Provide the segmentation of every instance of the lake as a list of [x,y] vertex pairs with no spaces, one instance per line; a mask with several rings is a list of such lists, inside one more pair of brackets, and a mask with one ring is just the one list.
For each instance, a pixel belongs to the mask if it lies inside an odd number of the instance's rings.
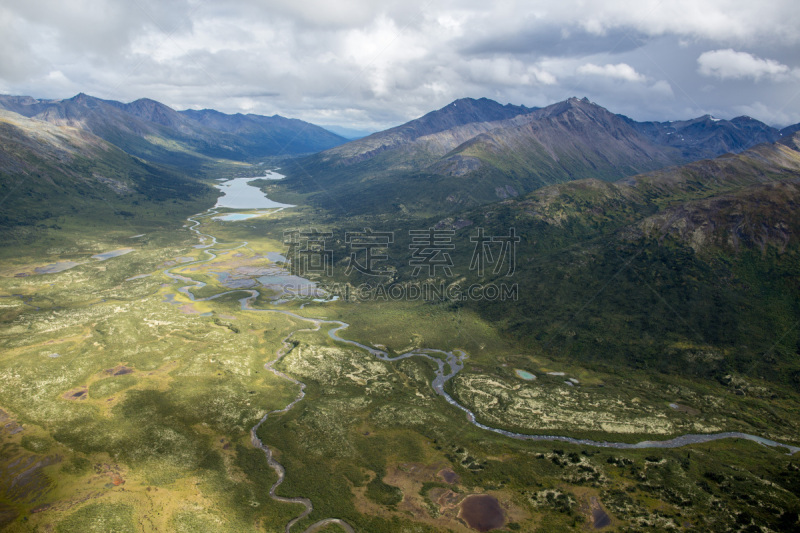
[[281,208],[294,207],[293,205],[280,203],[269,199],[261,190],[256,187],[249,185],[250,182],[260,179],[281,179],[285,176],[272,172],[268,172],[266,176],[245,178],[238,178],[226,181],[215,186],[223,192],[223,196],[219,197],[215,207],[223,207],[237,209],[250,209]]
[[504,513],[497,499],[491,495],[485,494],[469,495],[461,502],[461,511],[459,515],[473,529],[483,532],[501,528],[505,523]]

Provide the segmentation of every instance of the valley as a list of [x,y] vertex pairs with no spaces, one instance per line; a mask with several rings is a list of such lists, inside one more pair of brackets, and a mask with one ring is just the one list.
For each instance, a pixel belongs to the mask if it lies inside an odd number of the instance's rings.
[[[590,477],[566,477],[573,483],[608,487],[611,483],[593,458],[604,447],[633,450],[704,444],[709,462],[738,448],[756,451],[747,440],[779,447],[769,457],[795,453],[799,449],[741,433],[717,433],[739,427],[731,416],[698,395],[697,384],[684,383],[683,390],[638,379],[638,385],[582,367],[567,368],[541,357],[515,354],[513,347],[492,338],[491,327],[475,340],[479,320],[425,303],[399,307],[406,320],[382,334],[366,334],[363,325],[382,321],[383,303],[361,302],[370,310],[353,311],[342,301],[273,300],[270,309],[262,289],[225,287],[217,273],[264,273],[286,246],[242,227],[255,219],[228,222],[217,218],[224,205],[188,219],[201,244],[190,237],[168,257],[125,259],[150,254],[144,245],[127,254],[110,254],[114,272],[113,298],[60,301],[57,286],[95,285],[80,270],[103,268],[100,263],[83,263],[59,272],[9,279],[9,292],[28,287],[28,298],[60,325],[23,325],[3,376],[6,383],[27,382],[46,393],[37,402],[3,400],[3,406],[27,421],[18,453],[37,459],[34,479],[47,484],[47,469],[63,464],[84,464],[83,457],[109,457],[107,487],[54,506],[36,507],[31,526],[39,527],[64,514],[59,530],[112,515],[122,530],[137,530],[132,517],[143,516],[156,529],[190,527],[238,528],[229,511],[221,515],[192,497],[175,509],[170,502],[194,483],[207,500],[220,502],[222,487],[245,484],[266,530],[314,530],[333,526],[347,531],[378,527],[376,520],[399,520],[407,505],[422,505],[410,515],[439,526],[461,528],[427,496],[426,484],[448,483],[402,473],[413,464],[438,464],[472,478],[472,491],[451,493],[457,503],[470,494],[490,494],[500,502],[503,516],[530,516],[515,491],[486,472],[500,468],[525,450],[512,442],[524,433],[546,432],[537,446],[544,458],[561,457],[545,445],[556,443],[586,452],[574,464]],[[355,489],[366,486],[355,514],[326,488],[302,465],[303,458],[340,464],[355,453],[361,464],[376,439],[408,448],[396,451],[395,464],[375,456],[374,476],[389,467],[401,470],[363,485],[355,470],[343,478]],[[108,432],[84,417],[95,411],[110,429],[132,415],[139,408],[150,419],[144,428],[130,435],[130,429],[107,442],[87,440],[88,435]],[[475,364],[488,358],[529,367],[536,379],[530,386],[510,376],[511,368],[488,373]],[[470,457],[456,462],[455,442],[481,450],[502,449],[505,459]],[[44,377],[38,364],[34,375],[18,366],[29,357],[46,361],[63,376],[56,381]],[[424,313],[455,322],[435,333],[413,316]],[[601,430],[575,422],[565,410],[571,400],[581,417],[605,421]],[[105,478],[95,470],[71,475],[93,488]],[[252,465],[262,447],[278,478]],[[255,220],[267,225],[293,213],[275,208]],[[93,368],[85,350],[93,343],[101,365],[117,362],[112,369]],[[561,496],[569,510],[575,497],[546,488],[533,499]],[[163,270],[141,267],[154,259],[176,264]],[[359,320],[362,339],[354,341],[347,320]],[[679,398],[694,398],[684,410],[666,404]],[[636,401],[621,408],[619,393],[626,393]],[[406,491],[421,481],[422,500]],[[80,433],[63,426],[66,420],[81,424]],[[530,465],[545,480],[555,474]],[[83,502],[93,502],[72,514],[66,512]],[[369,508],[372,525],[358,517]],[[241,362],[242,348],[256,356]],[[684,432],[713,433],[707,436],[680,436]],[[80,323],[97,323],[93,330],[82,329]],[[229,232],[251,238],[239,243]],[[182,416],[180,405],[196,404]],[[66,375],[59,362],[72,362]],[[130,329],[139,320],[147,330]],[[577,508],[563,517],[581,516]],[[296,425],[318,429],[311,434]],[[72,478],[59,473],[60,484]],[[791,431],[779,438],[793,441]],[[462,435],[468,421],[474,429]],[[121,315],[102,318],[109,310]],[[259,419],[250,430],[246,421]]]
[[[203,170],[194,175],[166,156],[158,165],[133,156],[90,134],[8,114],[3,191],[18,192],[7,178],[17,176],[41,222],[18,230],[26,207],[15,203],[6,212],[0,271],[0,527],[9,531],[404,531],[725,530],[747,525],[790,531],[800,509],[797,364],[797,186],[800,162],[795,138],[640,174],[674,145],[639,168],[613,164],[618,174],[545,184],[533,175],[505,185],[476,168],[470,202],[433,202],[443,183],[405,170],[404,177],[432,188],[415,189],[387,173],[357,186],[311,182],[303,172],[330,154],[270,162],[197,159]],[[391,135],[396,146],[442,131],[460,143],[468,131],[482,142],[549,125],[564,129],[563,113],[603,116],[593,126],[616,128],[619,120],[583,101],[568,101],[545,111],[483,103],[492,119],[474,125],[481,112],[431,117]],[[358,206],[374,185],[410,190],[403,207]],[[517,287],[506,300],[464,290],[504,285]],[[73,210],[76,185],[95,199]],[[47,204],[39,195],[53,185],[65,191]],[[407,297],[424,287],[445,287],[431,297]],[[475,253],[498,242],[511,246],[485,256]],[[208,113],[197,119],[207,126],[227,119]],[[367,139],[333,153],[357,154]],[[116,168],[114,187],[101,177]]]

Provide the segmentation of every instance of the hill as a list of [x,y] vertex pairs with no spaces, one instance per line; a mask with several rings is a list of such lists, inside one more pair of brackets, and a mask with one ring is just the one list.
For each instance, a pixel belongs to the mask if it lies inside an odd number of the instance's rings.
[[[466,271],[464,283],[516,282],[520,297],[515,301],[468,301],[463,304],[499,324],[511,335],[552,356],[723,379],[732,373],[778,381],[800,388],[800,364],[797,360],[800,333],[794,326],[800,318],[800,210],[800,153],[781,144],[763,144],[744,152],[632,177],[612,184],[598,180],[581,180],[550,187],[461,215],[455,241],[466,254],[475,247],[468,241],[479,225],[490,235],[506,235],[511,226],[521,238],[514,276],[481,279]],[[469,264],[469,257],[453,255],[457,264]],[[449,221],[440,221],[440,227],[448,227]]]

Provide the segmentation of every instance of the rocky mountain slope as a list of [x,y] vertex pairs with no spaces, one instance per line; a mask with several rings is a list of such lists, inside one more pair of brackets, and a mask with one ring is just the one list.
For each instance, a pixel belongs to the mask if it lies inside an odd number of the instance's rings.
[[675,151],[644,138],[624,119],[585,99],[573,98],[507,121],[477,136],[453,150],[443,161],[443,164],[456,158],[473,158],[480,162],[478,168],[485,165],[505,173],[511,173],[523,178],[538,177],[542,185],[589,175],[610,179],[668,165],[681,159]]
[[321,154],[321,160],[330,162],[337,165],[350,165],[371,159],[387,151],[397,150],[407,154],[418,152],[428,152],[434,156],[440,156],[476,135],[499,125],[495,123],[531,112],[530,108],[508,104],[504,106],[486,98],[475,99],[465,98],[454,101],[445,107],[401,125],[351,142]]
[[662,122],[640,122],[630,121],[631,126],[656,144],[678,148],[685,159],[692,160],[713,157],[727,152],[738,153],[756,144],[776,142],[781,138],[781,132],[755,119],[745,116],[737,117],[729,121],[715,118],[708,114],[691,120]]
[[782,137],[779,131],[749,117],[740,117],[727,122],[707,116],[687,121],[663,123],[640,123],[613,113],[585,99],[572,98],[540,109],[501,105],[490,100],[460,100],[408,123],[291,163],[285,169],[290,178],[286,184],[296,192],[311,193],[311,201],[319,205],[336,206],[342,211],[408,209],[431,213],[440,210],[448,211],[526,193],[546,185],[587,178],[611,180],[729,152],[736,153],[763,142],[774,142]]

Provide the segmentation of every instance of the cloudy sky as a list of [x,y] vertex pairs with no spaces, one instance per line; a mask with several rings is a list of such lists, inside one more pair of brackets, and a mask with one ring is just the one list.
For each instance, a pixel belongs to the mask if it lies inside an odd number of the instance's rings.
[[542,106],[577,95],[639,120],[688,118],[708,113],[724,119],[746,114],[777,126],[800,122],[800,11],[795,0],[603,0],[514,1],[458,0],[230,0],[4,0],[0,6],[0,93],[24,94],[42,98],[67,98],[79,92],[125,102],[147,96],[179,109],[209,107],[228,112],[276,113],[321,124],[376,130],[399,124],[461,97],[488,97],[503,103]]

